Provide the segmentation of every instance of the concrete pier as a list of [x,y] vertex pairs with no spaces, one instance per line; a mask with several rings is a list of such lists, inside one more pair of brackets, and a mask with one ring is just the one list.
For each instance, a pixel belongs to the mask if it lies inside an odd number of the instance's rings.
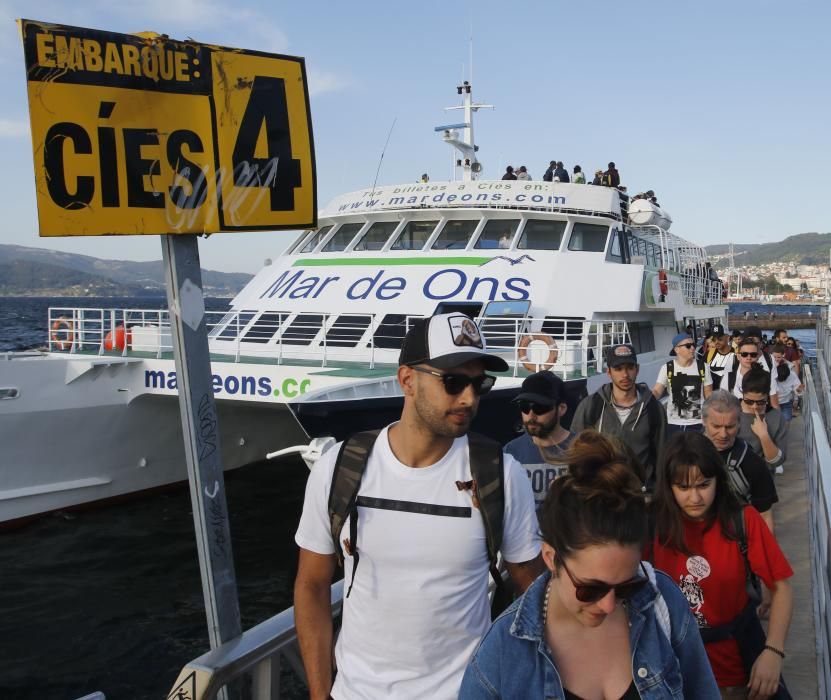
[[784,329],[789,330],[815,328],[819,312],[810,316],[806,314],[792,315],[776,315],[772,319],[769,314],[759,313],[756,319],[751,313],[749,319],[745,319],[744,314],[737,314],[729,315],[727,325],[730,330],[743,330],[748,326],[754,326],[762,328],[763,330],[772,329]]

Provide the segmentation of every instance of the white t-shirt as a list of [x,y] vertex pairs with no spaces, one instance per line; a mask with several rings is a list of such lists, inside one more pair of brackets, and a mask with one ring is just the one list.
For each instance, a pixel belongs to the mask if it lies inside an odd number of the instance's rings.
[[777,379],[778,396],[780,405],[793,401],[795,390],[799,387],[801,383],[797,374],[794,369],[793,363],[787,362],[790,372],[787,378],[782,383]]
[[[737,368],[735,383],[733,389],[733,394],[739,399],[743,398],[742,385],[743,376],[741,372],[741,367]],[[778,382],[775,374],[771,375],[770,385],[771,383],[769,394],[771,396],[778,395]],[[768,370],[767,365],[761,359],[756,362],[762,366],[767,372]]]
[[[338,672],[331,696],[337,700],[416,698],[457,698],[465,666],[491,621],[487,595],[489,572],[484,525],[479,510],[472,507],[470,491],[459,491],[454,482],[471,480],[467,437],[457,438],[442,460],[425,468],[410,468],[396,459],[389,446],[386,428],[380,433],[366,466],[359,493],[360,499],[383,499],[359,504],[357,547],[360,557],[350,597],[344,599],[342,626],[335,650]],[[507,561],[518,563],[534,559],[541,551],[533,496],[527,474],[515,459],[505,454],[505,501],[502,554]],[[300,547],[321,554],[333,554],[327,505],[338,445],[325,452],[313,469],[307,484],[303,512],[295,539]],[[353,558],[345,555],[345,588],[351,580]],[[426,507],[441,506],[441,513],[412,512],[406,508],[423,511]],[[343,526],[341,541],[349,535],[349,518]]]
[[712,386],[712,379],[708,365],[704,362],[704,378],[702,383],[696,359],[687,367],[680,366],[677,361],[673,360],[673,374],[670,387],[668,388],[666,364],[662,365],[657,378],[656,383],[663,386],[669,394],[666,404],[668,424],[679,425],[696,425],[702,422],[701,414],[704,397],[703,387]]

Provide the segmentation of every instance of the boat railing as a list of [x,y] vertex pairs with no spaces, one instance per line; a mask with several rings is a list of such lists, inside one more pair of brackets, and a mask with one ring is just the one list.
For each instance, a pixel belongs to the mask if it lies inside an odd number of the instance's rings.
[[[417,315],[402,315],[389,323],[388,314],[256,311],[244,310],[205,312],[211,354],[225,361],[240,362],[299,363],[323,367],[343,363],[357,363],[372,369],[377,364],[396,365],[403,338]],[[477,318],[489,349],[501,355],[508,363],[515,376],[523,370],[549,369],[565,378],[585,377],[603,371],[605,350],[613,345],[631,341],[626,321],[522,316],[486,316]],[[53,307],[49,309],[49,350],[73,353],[161,358],[172,353],[172,337],[168,310],[81,308]]]

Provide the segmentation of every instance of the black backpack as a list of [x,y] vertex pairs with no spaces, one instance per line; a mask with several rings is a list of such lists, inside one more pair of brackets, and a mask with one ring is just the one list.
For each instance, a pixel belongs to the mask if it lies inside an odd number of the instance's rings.
[[[478,502],[484,525],[490,572],[498,588],[493,603],[503,604],[507,596],[505,584],[496,566],[497,556],[502,544],[505,499],[503,455],[502,446],[497,442],[476,433],[468,433],[469,458],[472,480],[468,482],[456,481],[458,490],[472,490],[474,505]],[[364,498],[358,495],[363,474],[370,454],[380,430],[372,430],[355,434],[342,443],[334,468],[328,504],[331,535],[339,565],[343,565],[340,537],[346,518],[350,518],[349,537],[342,542],[344,550],[353,557],[352,577],[345,597],[350,594],[359,562],[359,551],[357,540],[358,507]],[[410,508],[413,504],[400,504]]]

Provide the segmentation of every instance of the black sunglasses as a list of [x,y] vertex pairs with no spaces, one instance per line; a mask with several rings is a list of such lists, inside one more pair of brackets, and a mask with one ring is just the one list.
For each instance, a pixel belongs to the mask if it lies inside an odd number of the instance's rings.
[[[614,585],[601,582],[589,584],[576,580],[569,570],[562,558],[558,556],[557,558],[575,587],[576,598],[582,603],[594,603],[605,597],[610,590],[614,590],[616,599],[626,600],[634,595],[647,584],[648,579],[643,577],[636,577],[627,581]],[[646,573],[642,563],[640,568]]]
[[530,401],[523,400],[518,403],[521,413],[528,413],[532,412],[537,415],[542,415],[551,411],[555,407],[552,405],[548,405]]
[[696,346],[692,343],[685,343],[677,346],[675,347],[690,349],[695,347]]
[[749,357],[753,358],[757,358],[759,354],[758,352],[739,352],[740,356],[745,358]]
[[413,370],[441,378],[446,393],[450,395],[457,395],[461,393],[471,384],[476,395],[481,396],[487,394],[492,388],[497,378],[483,373],[483,375],[471,376],[465,374],[443,373],[415,366],[410,366]]
[[743,398],[744,403],[750,406],[764,406],[768,403],[768,399],[752,400],[754,399]]

